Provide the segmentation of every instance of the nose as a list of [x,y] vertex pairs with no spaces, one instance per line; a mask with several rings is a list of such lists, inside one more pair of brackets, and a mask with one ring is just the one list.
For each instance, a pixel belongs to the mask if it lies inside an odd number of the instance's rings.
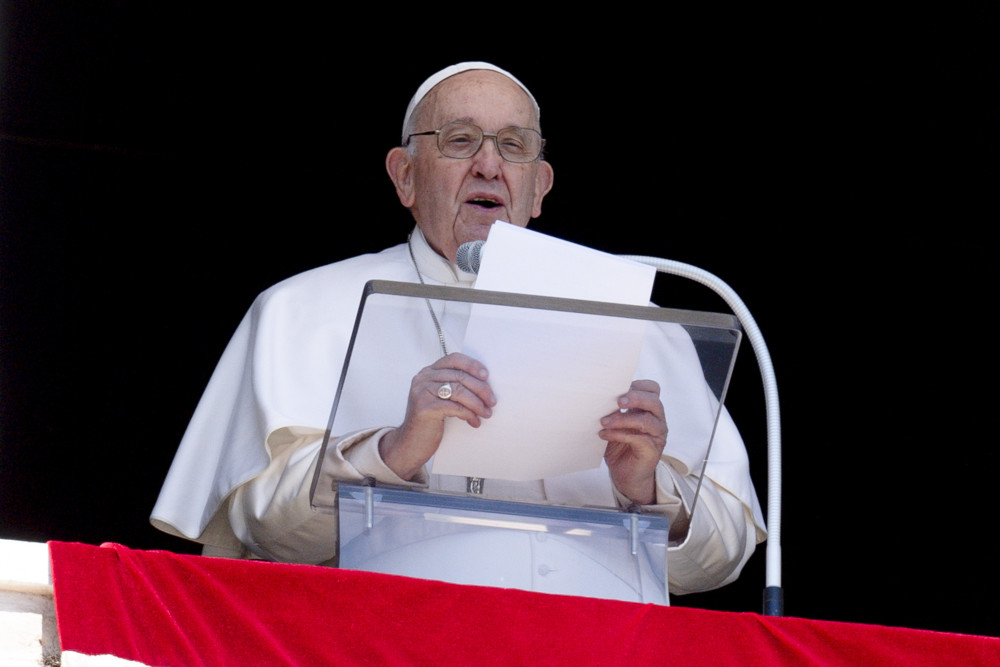
[[495,136],[484,136],[483,141],[478,151],[472,158],[474,171],[479,175],[490,180],[500,175],[504,158],[500,155]]

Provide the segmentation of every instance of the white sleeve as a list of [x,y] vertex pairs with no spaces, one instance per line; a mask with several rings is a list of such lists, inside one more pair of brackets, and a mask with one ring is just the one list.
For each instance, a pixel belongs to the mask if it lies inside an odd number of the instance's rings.
[[[754,551],[758,539],[763,539],[763,533],[759,534],[750,509],[738,498],[706,477],[695,501],[697,478],[692,475],[683,475],[662,460],[656,472],[656,504],[640,506],[639,511],[664,516],[670,520],[670,545],[667,550],[667,570],[670,593],[676,595],[705,591],[721,587],[737,579],[744,565]],[[649,553],[655,569],[662,572],[663,554],[661,549],[659,553]],[[628,508],[631,502],[616,489],[615,495],[620,507]],[[690,512],[693,503],[696,512]]]
[[[337,553],[337,517],[333,514],[314,510],[310,503],[310,492],[322,445],[322,438],[301,437],[276,449],[268,466],[261,474],[241,486],[233,493],[229,505],[229,519],[233,532],[242,544],[257,557],[273,561],[318,564],[334,560]],[[331,483],[335,479],[360,481],[370,476],[387,483],[418,486],[426,482],[425,476],[418,476],[417,482],[407,482],[398,477],[381,461],[377,450],[378,442],[387,429],[369,429],[340,438],[327,448],[320,483]]]
[[[658,473],[658,495],[676,498],[679,494],[683,509],[677,512],[677,519],[672,519],[677,530],[671,530],[671,538],[677,537],[681,542],[668,548],[668,568],[669,588],[672,594],[684,594],[714,589],[735,581],[755,549],[758,539],[763,539],[763,533],[759,534],[751,510],[737,497],[705,476],[692,511],[689,499],[693,499],[697,479],[690,475],[683,477],[667,464],[661,464]],[[668,493],[665,488],[671,481],[675,494]]]

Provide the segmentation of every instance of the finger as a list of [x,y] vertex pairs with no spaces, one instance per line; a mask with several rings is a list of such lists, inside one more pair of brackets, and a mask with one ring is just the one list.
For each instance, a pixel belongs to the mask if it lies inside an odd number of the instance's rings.
[[605,450],[604,457],[615,476],[622,474],[629,476],[634,472],[642,470],[647,474],[655,468],[662,455],[662,449],[646,439],[633,436],[635,440],[629,441],[619,440],[608,442]]
[[[440,393],[440,385],[435,392],[437,402],[461,407],[475,415],[482,418],[489,418],[492,414],[492,407],[497,402],[488,386],[477,391],[472,389],[466,385],[458,382],[445,383],[450,390],[449,396],[444,396]],[[447,416],[456,416],[451,413]]]
[[455,396],[451,399],[437,401],[438,405],[435,410],[439,417],[444,418],[456,418],[465,421],[471,426],[478,428],[481,424],[483,419],[489,418],[492,414],[492,410],[488,407],[474,401],[466,400],[456,400]]
[[647,435],[656,438],[665,438],[668,431],[667,423],[657,415],[647,411],[628,411],[624,412],[613,413],[603,418],[601,422],[604,431],[628,432]]
[[662,402],[659,397],[659,386],[656,382],[647,380],[640,380],[632,383],[630,390],[618,399],[618,405],[623,410],[636,411],[634,410],[647,411],[664,420],[664,410]]
[[480,380],[486,380],[488,377],[488,372],[485,366],[477,360],[467,355],[460,353],[452,353],[439,359],[429,367],[432,369],[441,370],[448,369],[461,371]]
[[456,401],[472,408],[474,404],[490,407],[495,406],[497,399],[489,384],[464,372],[455,370],[448,370],[435,372],[424,384],[425,389],[435,397],[444,400]]
[[410,427],[411,431],[425,432],[440,429],[447,418],[458,418],[477,428],[481,424],[481,420],[492,416],[492,410],[474,395],[457,383],[453,383],[452,396],[446,400],[437,395],[438,384],[431,384],[424,382],[415,394],[411,396],[405,421]]
[[620,444],[632,448],[643,450],[647,449],[659,455],[665,448],[667,441],[667,432],[649,433],[634,429],[622,428],[604,428],[597,433],[598,437],[611,444]]
[[452,353],[439,359],[432,365],[424,369],[418,376],[422,376],[433,384],[427,388],[436,396],[442,384],[449,383],[452,388],[452,396],[447,400],[454,400],[460,386],[464,387],[477,397],[483,404],[491,406],[496,405],[496,398],[487,382],[488,372],[483,364],[470,356],[460,353]]
[[649,392],[659,396],[660,391],[660,387],[657,381],[646,379],[632,381],[630,389],[633,390]]

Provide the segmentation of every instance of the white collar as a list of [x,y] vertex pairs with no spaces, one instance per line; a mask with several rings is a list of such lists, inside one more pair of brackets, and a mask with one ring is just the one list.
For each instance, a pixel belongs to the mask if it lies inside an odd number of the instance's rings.
[[472,286],[476,278],[475,274],[465,272],[436,252],[429,244],[419,227],[415,227],[410,238],[411,245],[416,263],[424,280],[429,280],[446,285],[458,285],[468,287]]

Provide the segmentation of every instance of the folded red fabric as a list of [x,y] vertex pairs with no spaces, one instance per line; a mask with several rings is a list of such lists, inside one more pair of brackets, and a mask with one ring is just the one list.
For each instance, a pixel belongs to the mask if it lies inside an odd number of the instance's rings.
[[671,607],[454,584],[374,573],[299,565],[234,560],[130,549],[113,543],[100,546],[49,542],[61,650],[94,656],[108,654],[142,663],[163,666],[362,665],[493,664],[537,666],[575,664],[626,665],[660,664],[707,665],[957,665],[1000,664],[1000,639],[911,629]]

